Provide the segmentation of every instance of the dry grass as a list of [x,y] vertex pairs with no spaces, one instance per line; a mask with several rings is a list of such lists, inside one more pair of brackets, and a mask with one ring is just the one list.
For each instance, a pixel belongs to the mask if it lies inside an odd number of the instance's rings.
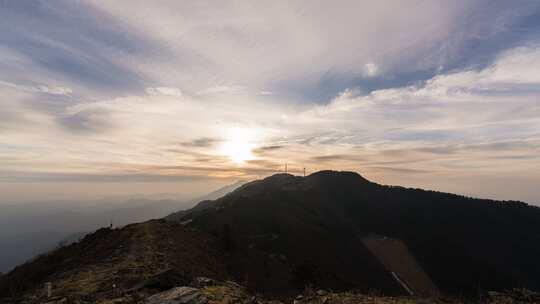
[[[23,280],[33,273],[37,273],[46,266],[55,270],[34,278],[35,283],[30,287],[20,291],[16,301],[38,301],[43,298],[45,282],[52,282],[54,296],[93,301],[118,298],[137,286],[167,270],[177,271],[188,276],[194,273],[223,279],[225,271],[215,245],[209,237],[183,227],[178,224],[162,221],[150,221],[144,223],[127,226],[121,229],[103,229],[80,242],[58,250],[50,254],[50,258],[55,264],[47,263],[47,259],[40,259],[22,266],[9,275]],[[6,284],[12,283],[6,275]],[[178,284],[186,284],[179,281]]]

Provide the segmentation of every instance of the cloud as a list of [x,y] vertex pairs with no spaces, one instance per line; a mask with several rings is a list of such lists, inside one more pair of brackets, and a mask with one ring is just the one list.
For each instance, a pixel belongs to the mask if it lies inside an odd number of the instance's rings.
[[68,173],[42,172],[38,173],[18,172],[0,172],[0,181],[13,183],[30,182],[50,183],[65,182],[73,183],[96,182],[114,182],[119,183],[142,182],[171,182],[191,181],[205,179],[205,176],[195,175],[191,176],[187,175],[168,175],[138,174],[100,174]]
[[[329,130],[330,126],[341,131],[329,136],[342,144],[377,147],[380,152],[396,147],[397,151],[419,151],[442,155],[453,155],[459,152],[464,159],[481,161],[483,155],[473,156],[475,151],[498,153],[508,153],[537,152],[537,147],[528,143],[533,143],[539,137],[540,116],[537,92],[530,87],[540,87],[540,82],[533,73],[526,72],[540,57],[537,48],[517,48],[501,55],[494,64],[480,71],[463,71],[434,77],[421,86],[414,86],[376,91],[366,96],[354,96],[346,91],[328,105],[316,107],[301,114],[301,119],[317,128]],[[522,77],[512,72],[515,70],[524,70]],[[498,94],[502,87],[505,87],[506,94]],[[528,83],[527,87],[523,88],[522,83]]]
[[102,133],[107,131],[114,127],[114,121],[111,120],[109,116],[109,112],[103,109],[94,109],[74,113],[63,116],[57,118],[58,123],[62,126],[68,131],[78,133]]
[[332,154],[328,155],[320,155],[311,157],[312,162],[327,163],[333,163],[341,161],[353,161],[364,160],[366,159],[362,157],[357,155],[337,154]]
[[257,154],[262,154],[260,155],[266,154],[269,152],[280,150],[286,148],[285,146],[281,145],[268,145],[270,146],[265,146],[259,147],[253,150],[254,153]]
[[384,172],[391,172],[401,174],[419,174],[432,173],[431,171],[412,169],[408,168],[390,167],[371,167],[371,169],[372,169]]
[[[127,31],[122,24],[83,2],[60,1],[53,3],[40,2],[30,5],[18,2],[3,3],[0,18],[3,30],[0,36],[4,50],[0,52],[9,56],[2,59],[0,66],[3,75],[8,75],[17,83],[44,83],[52,81],[63,83],[67,87],[82,93],[93,91],[95,97],[98,90],[100,96],[141,89],[142,83],[148,79],[128,62],[145,55],[147,59],[159,54],[151,39],[138,33]],[[26,22],[28,16],[32,16],[32,23]]]
[[364,75],[367,77],[373,77],[378,75],[379,71],[379,70],[378,66],[374,63],[367,63],[366,65],[365,63],[365,68]]
[[63,95],[68,96],[73,93],[72,89],[68,87],[56,86],[51,87],[43,84],[39,85],[32,86],[15,84],[10,82],[0,81],[0,85],[22,91],[34,93],[42,93],[54,95]]
[[42,86],[38,86],[39,91],[50,94],[55,95],[69,95],[73,92],[72,91],[70,88],[64,87],[49,87],[41,85]]
[[211,147],[218,143],[222,141],[221,139],[205,137],[201,137],[203,138],[198,138],[191,141],[181,143],[182,146],[189,147],[193,147],[206,148]]
[[158,87],[152,88],[154,87],[148,87],[150,88],[146,88],[146,93],[150,95],[159,95],[174,96],[178,97],[182,96],[182,94],[181,90],[177,88],[167,87]]
[[239,5],[230,3],[193,5],[188,2],[166,1],[149,7],[138,1],[118,1],[112,2],[95,0],[88,2],[91,7],[120,21],[133,32],[146,33],[157,41],[159,46],[173,54],[137,64],[138,71],[159,83],[182,83],[185,91],[196,92],[230,90],[236,82],[251,89],[263,87],[267,90],[313,102],[324,102],[346,88],[359,87],[366,91],[405,85],[428,79],[439,73],[467,67],[482,67],[489,64],[499,52],[531,38],[538,24],[530,21],[537,15],[539,4],[533,1],[523,1],[518,5],[512,5],[505,1],[427,1],[395,2],[390,1],[370,2],[342,1],[338,5],[301,1],[293,3],[254,3]]
[[209,95],[213,94],[232,93],[237,93],[245,91],[246,88],[244,86],[234,85],[216,85],[218,86],[213,86],[197,92],[197,95]]
[[[148,7],[144,1],[107,1],[95,0],[78,2],[62,1],[29,6],[21,3],[4,4],[0,18],[6,29],[0,36],[6,47],[0,48],[0,70],[22,82],[32,81],[38,83],[55,79],[71,89],[92,99],[139,94],[149,88],[150,92],[157,92],[156,88],[181,88],[184,95],[250,92],[268,92],[295,100],[324,103],[348,88],[359,88],[364,92],[406,85],[429,79],[438,74],[462,68],[481,68],[490,64],[500,52],[534,39],[540,23],[532,21],[539,15],[539,4],[534,1],[520,1],[520,5],[512,5],[505,1],[438,1],[401,3],[385,1],[375,3],[344,1],[337,5],[301,1],[294,3],[255,3],[238,5],[230,3],[193,5],[188,2],[164,1]],[[31,27],[23,21],[26,13],[35,17]]]

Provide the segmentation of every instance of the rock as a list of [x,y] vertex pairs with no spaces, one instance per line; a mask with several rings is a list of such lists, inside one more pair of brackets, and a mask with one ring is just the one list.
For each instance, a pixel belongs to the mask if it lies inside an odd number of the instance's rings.
[[63,297],[62,298],[52,299],[50,301],[43,303],[46,304],[63,304],[67,303],[67,298]]
[[239,303],[246,304],[255,304],[260,303],[256,300],[258,299],[254,296],[248,296],[250,297],[244,299]]
[[320,289],[316,291],[316,294],[320,296],[323,296],[327,294],[327,292],[321,289]]
[[204,277],[196,277],[193,282],[192,284],[196,287],[200,288],[208,286],[213,286],[217,284],[218,283],[214,280],[210,278]]
[[187,287],[177,287],[151,296],[146,299],[145,303],[148,304],[206,304],[208,301],[197,288]]
[[225,284],[231,286],[235,288],[242,289],[243,289],[245,288],[241,285],[233,281],[228,281],[224,283],[227,283]]
[[488,294],[491,299],[511,302],[524,303],[540,303],[540,293],[535,292],[522,288],[515,288],[511,290],[506,290],[501,292],[489,291]]
[[191,280],[188,276],[173,269],[167,269],[154,275],[146,280],[128,289],[128,291],[134,291],[139,290],[145,288],[151,289],[155,289],[159,291],[164,291],[168,290],[177,286],[188,285]]

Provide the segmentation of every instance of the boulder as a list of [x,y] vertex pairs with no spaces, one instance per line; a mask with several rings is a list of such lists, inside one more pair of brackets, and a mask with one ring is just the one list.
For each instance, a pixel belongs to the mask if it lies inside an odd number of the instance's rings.
[[201,293],[199,289],[190,287],[177,287],[151,296],[146,299],[145,303],[148,304],[206,304],[208,301],[205,296]]
[[210,278],[204,277],[197,277],[194,279],[192,284],[196,287],[201,288],[209,286],[213,286],[217,284],[218,283],[214,280]]
[[49,299],[50,300],[44,303],[45,304],[66,304],[68,301],[68,299],[64,297],[57,297]]

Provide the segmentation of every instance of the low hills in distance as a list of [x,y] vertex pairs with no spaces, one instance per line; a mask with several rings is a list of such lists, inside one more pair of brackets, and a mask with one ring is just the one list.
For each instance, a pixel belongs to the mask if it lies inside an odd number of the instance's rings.
[[245,184],[218,199],[202,201],[191,209],[173,213],[163,219],[128,225],[119,229],[104,228],[86,236],[82,240],[41,256],[0,277],[0,303],[40,303],[43,299],[43,287],[46,282],[52,283],[55,296],[99,303],[117,298],[136,297],[141,299],[174,287],[191,285],[197,278],[206,277],[218,282],[234,281],[245,287],[246,292],[269,299],[291,299],[307,288],[343,292],[380,293],[387,296],[450,297],[472,297],[488,296],[488,291],[502,291],[517,288],[540,291],[540,208],[514,201],[498,201],[470,198],[452,194],[376,184],[353,172],[320,171],[305,177],[279,174]]
[[237,188],[245,182],[238,181],[196,198],[173,193],[167,193],[155,195],[136,195],[108,197],[94,200],[75,200],[28,202],[5,204],[1,206],[0,223],[0,272],[8,272],[16,266],[38,255],[52,250],[61,245],[66,245],[78,240],[83,236],[101,227],[108,226],[112,223],[116,227],[163,217],[173,212],[192,207],[202,200],[216,199]]

